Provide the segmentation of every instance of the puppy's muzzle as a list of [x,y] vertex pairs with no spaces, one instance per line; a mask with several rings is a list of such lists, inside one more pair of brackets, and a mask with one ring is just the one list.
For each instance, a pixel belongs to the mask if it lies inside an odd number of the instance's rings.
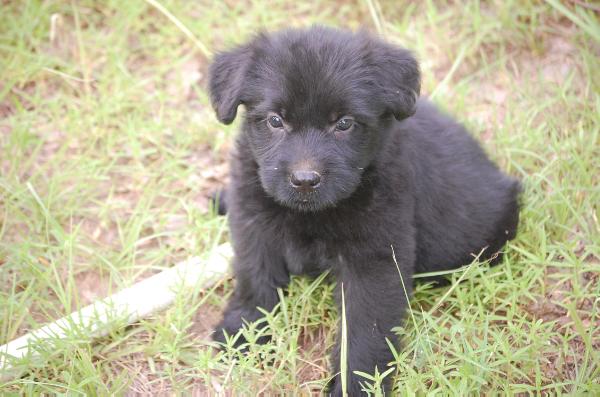
[[290,177],[290,183],[298,192],[305,193],[309,193],[315,190],[319,185],[321,181],[321,176],[318,172],[310,170],[300,170],[291,172]]

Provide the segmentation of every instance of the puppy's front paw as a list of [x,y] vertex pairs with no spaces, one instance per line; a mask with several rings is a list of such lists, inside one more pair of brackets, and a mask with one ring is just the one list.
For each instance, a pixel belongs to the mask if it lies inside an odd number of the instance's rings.
[[[343,397],[343,391],[340,376],[338,375],[329,381],[325,390],[325,395],[333,397]],[[361,389],[358,383],[350,382],[347,385],[347,397],[366,395]]]
[[341,392],[342,394],[341,386],[339,383],[339,376],[334,376],[333,378],[329,380],[325,387],[323,391],[324,395],[329,396],[342,396]]
[[220,324],[215,327],[212,337],[214,341],[224,345],[228,344],[227,340],[234,338],[233,347],[238,348],[247,341],[245,339],[241,334],[236,336],[240,329],[238,326],[238,328],[229,326],[223,320]]
[[[340,375],[335,375],[327,384],[323,391],[325,395],[335,397],[342,397],[343,393]],[[350,375],[347,385],[347,396],[366,396],[368,393],[364,391],[360,384],[360,378],[355,375]],[[384,396],[392,396],[392,386],[389,380],[385,379],[381,391]]]
[[[213,340],[227,346],[228,339],[234,348],[238,349],[247,342],[245,336],[241,333],[238,332],[243,328],[244,322],[253,322],[262,315],[257,309],[248,310],[236,309],[225,311],[223,320],[215,328],[213,335]],[[256,338],[250,338],[254,343],[261,344],[266,344],[269,340],[269,336],[261,335]],[[265,327],[265,323],[259,324],[255,327],[250,327],[258,331]]]
[[215,328],[213,335],[213,340],[226,346],[228,338],[230,341],[233,337],[233,347],[238,348],[247,341],[245,340],[244,335],[237,335],[242,328],[243,324],[243,311],[238,308],[234,309],[231,308],[225,311],[223,319]]

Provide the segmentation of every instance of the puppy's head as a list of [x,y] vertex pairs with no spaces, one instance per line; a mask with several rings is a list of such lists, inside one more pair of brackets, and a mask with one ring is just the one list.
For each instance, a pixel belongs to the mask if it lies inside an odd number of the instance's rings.
[[408,51],[387,44],[364,33],[353,33],[318,27],[305,30],[290,30],[271,35],[259,35],[249,43],[234,50],[217,55],[210,69],[209,85],[211,100],[220,121],[229,125],[235,118],[238,106],[243,103],[247,109],[243,131],[259,170],[260,180],[265,191],[283,206],[302,211],[316,211],[329,207],[350,196],[360,184],[363,171],[370,166],[384,142],[393,118],[400,120],[413,115],[420,88],[420,77],[417,63]]

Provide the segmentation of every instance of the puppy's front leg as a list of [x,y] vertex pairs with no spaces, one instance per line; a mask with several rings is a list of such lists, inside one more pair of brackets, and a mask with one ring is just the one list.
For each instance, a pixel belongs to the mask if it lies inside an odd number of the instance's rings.
[[[264,316],[257,308],[262,308],[268,311],[272,310],[278,301],[277,288],[286,286],[289,282],[289,275],[280,251],[275,248],[273,240],[268,241],[267,233],[255,233],[246,233],[234,243],[235,256],[233,264],[234,274],[236,282],[234,291],[225,310],[223,320],[215,329],[213,337],[215,341],[221,342],[225,341],[224,331],[229,335],[235,335],[245,322],[252,322]],[[236,343],[236,347],[245,341],[244,339],[240,337]],[[267,338],[259,338],[260,343],[266,342]]]
[[[404,291],[399,274],[390,254],[379,259],[367,258],[354,259],[340,266],[337,283],[337,299],[341,317],[341,294],[344,294],[347,337],[347,374],[348,396],[362,395],[359,381],[365,382],[365,379],[353,373],[359,371],[371,374],[378,368],[379,373],[383,373],[387,368],[387,364],[393,360],[393,356],[386,341],[386,337],[397,346],[397,336],[390,330],[400,324],[407,304],[406,296],[410,296],[411,290],[412,264],[400,265],[405,286],[409,290]],[[332,356],[332,364],[336,374],[340,372],[341,320],[338,330],[338,340]],[[330,388],[333,396],[342,396],[341,373],[334,380]],[[391,379],[387,377],[384,384],[384,392],[389,396],[391,391]]]

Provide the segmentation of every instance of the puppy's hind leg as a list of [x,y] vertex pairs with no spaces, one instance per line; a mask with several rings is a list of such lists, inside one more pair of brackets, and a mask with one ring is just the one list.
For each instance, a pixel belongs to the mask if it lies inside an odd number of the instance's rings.
[[227,203],[226,198],[227,192],[226,188],[218,190],[211,194],[209,200],[213,208],[215,208],[218,215],[226,215],[227,211]]

